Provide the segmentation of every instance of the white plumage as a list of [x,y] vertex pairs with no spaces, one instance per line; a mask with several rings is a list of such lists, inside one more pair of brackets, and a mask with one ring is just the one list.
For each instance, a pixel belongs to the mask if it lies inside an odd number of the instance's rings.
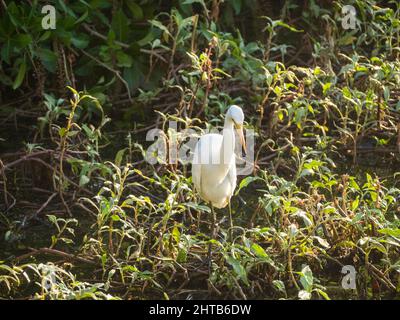
[[[236,166],[234,148],[235,150],[235,140],[234,127],[239,136],[242,145],[246,151],[245,141],[243,134],[243,127],[244,115],[242,109],[235,105],[231,105],[225,116],[225,120],[223,134],[207,134],[202,136],[196,144],[192,165],[192,178],[195,188],[203,200],[211,204],[212,218],[212,223],[211,238],[216,239],[216,216],[213,207],[222,208],[228,205],[236,187]],[[211,271],[212,242],[209,242],[208,251],[209,274]],[[229,220],[230,224],[229,235],[229,239],[231,239],[233,226],[231,208],[229,204]]]
[[202,136],[199,140],[195,148],[192,166],[192,178],[195,188],[203,200],[218,208],[223,208],[228,204],[234,192],[236,185],[236,168],[234,148],[235,148],[235,139],[234,128],[236,129],[243,147],[245,148],[243,133],[243,127],[244,115],[242,109],[236,105],[232,105],[226,113],[223,134],[207,134]]

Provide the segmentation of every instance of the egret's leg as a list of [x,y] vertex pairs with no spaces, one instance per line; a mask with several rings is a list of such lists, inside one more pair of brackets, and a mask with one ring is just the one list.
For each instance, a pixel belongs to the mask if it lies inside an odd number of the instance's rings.
[[[211,239],[215,239],[216,237],[215,230],[216,232],[216,215],[212,204],[210,204],[211,211],[212,215],[212,222],[211,235]],[[208,248],[208,264],[209,274],[211,274],[212,260],[212,244],[210,241]]]
[[229,226],[228,241],[232,241],[233,240],[232,233],[233,231],[233,227],[232,212],[231,204],[230,200],[228,204],[229,212]]

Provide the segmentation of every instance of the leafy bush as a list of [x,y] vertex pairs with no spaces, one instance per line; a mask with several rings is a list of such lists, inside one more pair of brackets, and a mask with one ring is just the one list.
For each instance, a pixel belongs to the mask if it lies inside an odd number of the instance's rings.
[[[398,298],[400,234],[397,173],[399,166],[399,96],[400,74],[399,53],[400,7],[397,1],[301,1],[287,0],[281,8],[275,1],[238,0],[214,1],[93,0],[89,1],[52,1],[57,13],[56,30],[43,30],[41,8],[49,1],[1,1],[0,38],[0,158],[0,189],[4,200],[0,204],[0,296],[8,298],[62,299],[235,298],[329,299],[334,298]],[[170,120],[178,121],[178,130],[211,128],[222,124],[222,115],[232,103],[244,106],[247,128],[256,131],[255,167],[252,175],[241,179],[233,201],[234,229],[229,229],[224,209],[218,212],[218,236],[210,239],[210,208],[195,195],[187,164],[150,164],[144,161],[149,142],[144,142],[146,131],[155,128],[163,129],[166,144],[178,133],[167,126]],[[353,265],[357,271],[357,290],[344,291],[340,285],[343,265]],[[353,5],[357,11],[357,30],[347,30],[341,26],[343,5]],[[206,257],[209,243],[213,246],[212,269],[208,274]],[[185,143],[184,137],[178,135],[178,144]]]

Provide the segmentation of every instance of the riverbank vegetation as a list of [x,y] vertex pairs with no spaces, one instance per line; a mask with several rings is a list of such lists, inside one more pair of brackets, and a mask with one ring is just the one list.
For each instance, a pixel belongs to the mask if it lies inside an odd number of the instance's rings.
[[[56,30],[43,30],[41,8],[50,1],[1,1],[0,7],[0,297],[7,299],[206,299],[399,299],[400,277],[399,167],[400,135],[400,7],[398,1],[352,0],[348,1],[184,0],[52,1],[57,13]],[[254,169],[249,176],[239,176],[236,193],[232,200],[234,228],[230,240],[227,208],[217,211],[218,222],[217,239],[210,239],[210,209],[193,191],[189,165],[149,163],[143,159],[154,141],[146,141],[146,133],[155,128],[163,130],[167,143],[175,136],[186,129],[201,130],[222,125],[224,113],[232,103],[244,109],[247,130],[255,131]],[[356,269],[356,289],[343,290],[341,269],[346,265]],[[355,29],[344,29],[342,8],[351,4],[356,10]],[[208,274],[207,249],[210,241],[213,246],[212,273]],[[169,121],[177,121],[178,128],[169,128]]]

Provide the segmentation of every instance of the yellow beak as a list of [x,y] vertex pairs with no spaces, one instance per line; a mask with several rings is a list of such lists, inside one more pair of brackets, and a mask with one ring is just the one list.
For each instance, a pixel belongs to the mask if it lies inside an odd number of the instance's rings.
[[241,125],[235,125],[235,128],[238,134],[240,141],[241,145],[243,148],[245,155],[247,154],[247,150],[245,141],[243,131],[243,126]]

